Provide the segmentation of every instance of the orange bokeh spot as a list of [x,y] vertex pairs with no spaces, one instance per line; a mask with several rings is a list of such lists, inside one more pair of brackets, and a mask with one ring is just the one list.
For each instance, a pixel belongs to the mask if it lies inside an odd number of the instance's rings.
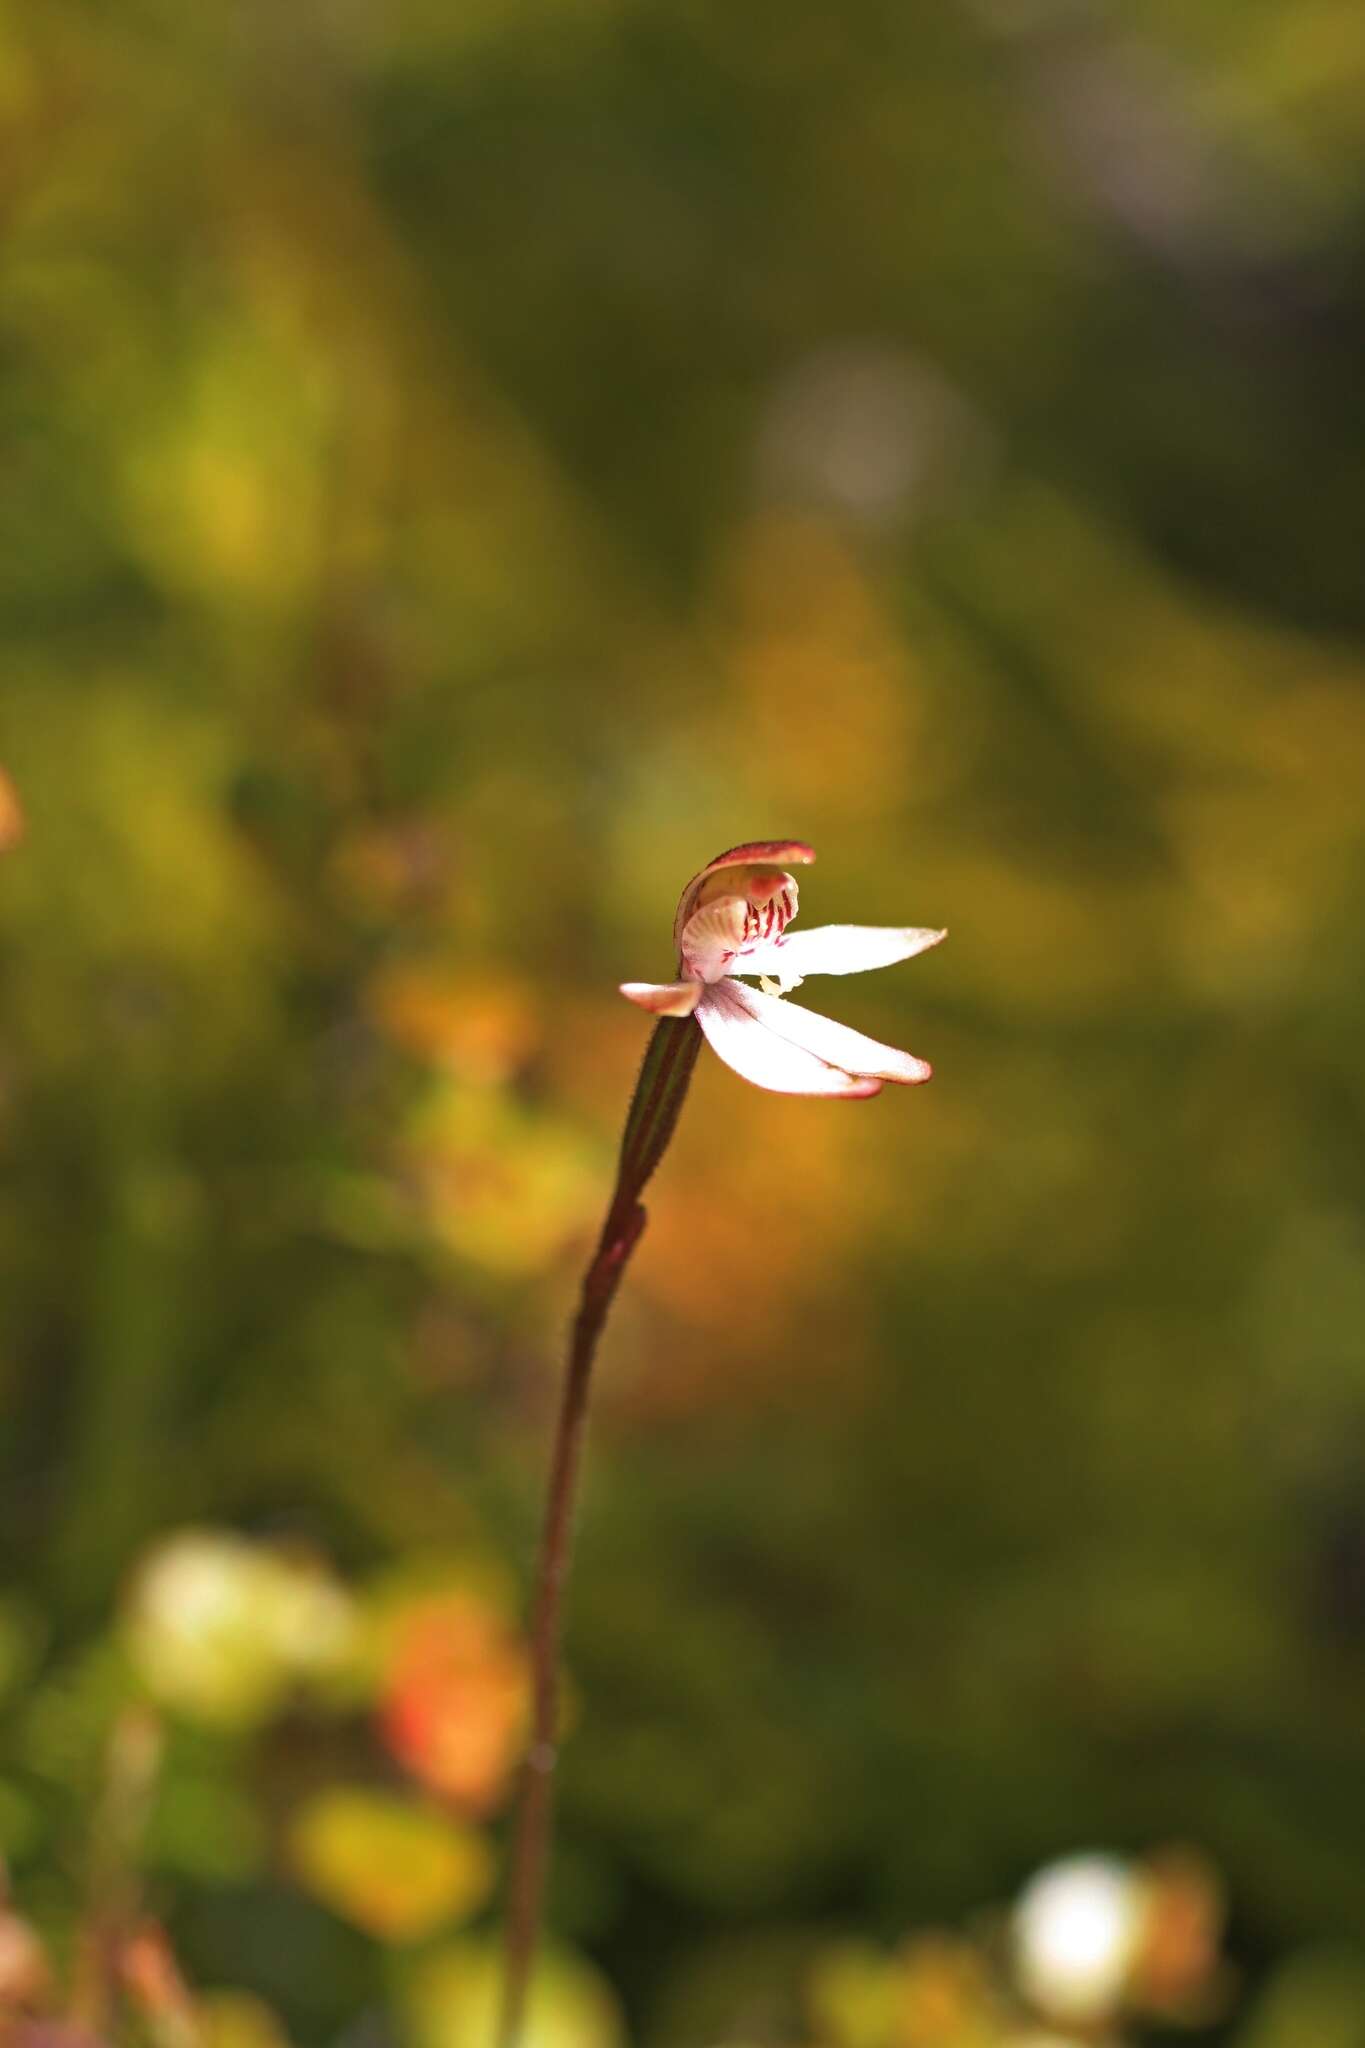
[[470,1813],[485,1814],[499,1803],[520,1750],[527,1722],[529,1687],[526,1652],[496,1610],[469,1593],[449,1593],[419,1603],[400,1620],[380,1711],[383,1738],[395,1758],[430,1790]]

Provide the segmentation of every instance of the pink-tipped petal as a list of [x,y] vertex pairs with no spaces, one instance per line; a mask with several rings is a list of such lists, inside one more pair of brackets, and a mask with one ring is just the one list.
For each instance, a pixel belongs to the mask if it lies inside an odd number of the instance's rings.
[[763,1027],[741,998],[752,993],[731,982],[721,981],[709,986],[695,1014],[715,1053],[741,1077],[763,1088],[779,1093],[856,1099],[879,1093],[881,1081],[869,1075],[855,1076]]
[[801,977],[814,973],[842,975],[894,965],[939,944],[947,932],[928,928],[890,928],[849,925],[828,925],[790,933],[776,942],[750,947],[728,972]]
[[702,991],[702,983],[691,980],[668,984],[627,983],[620,985],[620,993],[643,1009],[659,1016],[688,1017],[695,1011]]
[[712,874],[727,867],[759,865],[783,869],[812,863],[816,858],[814,850],[803,842],[748,842],[730,849],[713,860],[690,880],[680,898],[674,924],[674,947],[678,947],[683,928],[692,912],[701,887]]
[[809,1054],[856,1075],[907,1084],[928,1081],[932,1071],[928,1063],[904,1051],[886,1045],[837,1022],[781,998],[759,993],[735,981],[720,984],[750,1017],[766,1031]]

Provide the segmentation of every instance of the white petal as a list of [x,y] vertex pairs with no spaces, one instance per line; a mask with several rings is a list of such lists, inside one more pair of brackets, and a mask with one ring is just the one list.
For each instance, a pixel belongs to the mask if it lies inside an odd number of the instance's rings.
[[723,980],[708,987],[696,1013],[703,1032],[719,1057],[746,1080],[772,1091],[791,1094],[860,1098],[879,1093],[881,1082],[875,1078],[854,1076],[764,1028],[741,999],[751,993]]
[[829,925],[787,934],[779,941],[753,946],[727,970],[732,974],[747,973],[769,975],[794,985],[797,979],[813,973],[840,975],[879,968],[900,962],[937,945],[946,935],[946,931],[924,928],[890,928],[849,925]]
[[814,1056],[853,1074],[910,1084],[929,1080],[932,1071],[929,1064],[908,1053],[881,1043],[835,1021],[780,998],[760,993],[738,983],[726,983],[722,985],[765,1030]]
[[682,1017],[690,1016],[696,1008],[702,991],[702,984],[694,979],[670,984],[627,983],[620,985],[620,993],[642,1008],[656,1015]]

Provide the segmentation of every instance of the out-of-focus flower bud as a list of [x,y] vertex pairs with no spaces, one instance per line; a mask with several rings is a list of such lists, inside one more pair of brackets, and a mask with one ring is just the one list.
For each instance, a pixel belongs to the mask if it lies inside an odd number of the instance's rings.
[[46,2002],[52,1987],[52,1975],[46,1951],[36,1932],[27,1921],[0,1904],[0,2017],[20,2011],[40,2008]]
[[199,2048],[199,2032],[194,2002],[164,1930],[154,1923],[147,1923],[137,1929],[123,1947],[119,1960],[121,1977],[134,2010],[140,2014],[157,2048]]
[[290,2048],[288,2037],[277,2017],[268,2005],[250,1993],[236,1990],[217,1990],[201,1995],[198,2012],[203,2048]]
[[1037,2010],[1057,2019],[1082,2024],[1102,2019],[1120,2007],[1145,1925],[1148,1900],[1146,1885],[1130,1866],[1113,1856],[1080,1855],[1047,1866],[1030,1880],[1015,1907],[1012,1929],[1017,1980],[1022,1993]]
[[947,1935],[925,1934],[910,1941],[902,1952],[897,1970],[890,2038],[893,2048],[949,2048],[949,2044],[963,2043],[965,2048],[985,2048],[999,2038],[999,2012],[984,1960],[968,1941]]
[[339,1915],[378,1939],[396,1942],[419,1939],[472,1913],[485,1901],[492,1879],[491,1854],[483,1837],[461,1823],[416,1802],[360,1787],[335,1787],[319,1794],[295,1817],[290,1832],[290,1857],[303,1885]]
[[[492,2038],[500,1997],[502,1957],[496,1944],[471,1940],[454,1943],[425,1958],[408,1983],[408,2038],[415,2048],[463,2048]],[[523,2034],[524,2048],[622,2048],[624,2033],[610,1989],[594,1968],[579,1957],[552,1946],[540,1956],[532,1979]]]
[[1218,1952],[1225,1914],[1222,1890],[1216,1873],[1206,1860],[1190,1850],[1172,1848],[1155,1853],[1146,1859],[1147,1910],[1131,1973],[1130,2002],[1148,2012],[1180,2020],[1202,2021],[1221,2006],[1227,1993],[1229,1973]]
[[398,1617],[380,1711],[382,1734],[393,1755],[428,1788],[468,1811],[482,1815],[498,1804],[522,1745],[529,1708],[529,1678],[525,1650],[499,1611],[470,1589],[445,1592],[420,1600]]
[[219,1530],[185,1530],[171,1537],[149,1555],[134,1578],[126,1621],[128,1648],[138,1673],[156,1700],[192,1718],[225,1727],[251,1727],[276,1709],[294,1685],[324,1677],[344,1664],[354,1643],[355,1621],[351,1597],[319,1568]]

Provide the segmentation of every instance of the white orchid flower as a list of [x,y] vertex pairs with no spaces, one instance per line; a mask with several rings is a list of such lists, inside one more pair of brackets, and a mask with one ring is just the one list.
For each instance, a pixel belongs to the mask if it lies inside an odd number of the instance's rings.
[[[679,979],[668,984],[622,983],[621,994],[654,1015],[683,1018],[694,1015],[713,1050],[740,1076],[761,1087],[781,1093],[848,1098],[875,1096],[886,1081],[915,1085],[931,1077],[930,1064],[784,999],[808,974],[846,974],[892,965],[938,944],[947,935],[940,929],[831,925],[791,934],[787,929],[797,913],[798,885],[791,868],[813,862],[814,850],[801,842],[752,842],[727,851],[698,873],[682,892],[674,927]],[[760,989],[747,987],[742,976],[758,977]]]

